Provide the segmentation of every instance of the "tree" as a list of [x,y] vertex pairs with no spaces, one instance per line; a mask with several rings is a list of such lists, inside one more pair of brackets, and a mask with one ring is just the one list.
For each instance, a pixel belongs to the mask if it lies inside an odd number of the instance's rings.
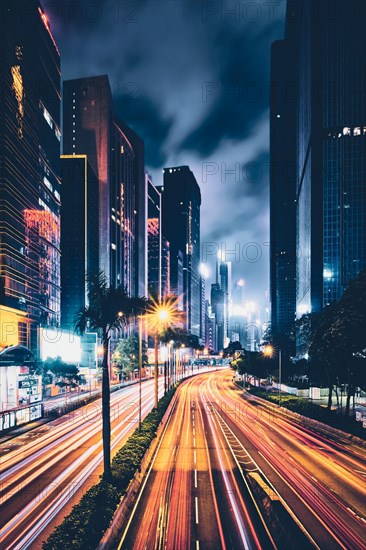
[[47,358],[44,364],[44,368],[46,372],[50,372],[55,378],[55,384],[61,388],[65,388],[66,394],[68,389],[75,388],[79,386],[84,381],[84,377],[79,374],[79,370],[76,365],[67,363],[62,360],[60,356],[56,358]]
[[350,399],[354,396],[356,387],[364,384],[364,371],[366,364],[366,269],[351,282],[338,303],[334,307],[333,318],[324,334],[324,338],[332,348],[332,354],[339,368],[338,374],[342,382],[347,385],[347,397],[345,414],[348,416],[350,407]]
[[239,341],[230,342],[229,344],[223,351],[223,357],[233,356],[237,350],[238,351],[239,351],[243,349],[243,348]]
[[268,375],[274,367],[274,360],[270,358],[266,357],[265,358],[261,352],[256,352],[248,351],[244,350],[244,353],[241,353],[231,364],[232,368],[238,371],[239,374],[250,374],[258,378],[264,378],[268,376]]
[[95,273],[87,275],[87,283],[88,305],[79,311],[75,323],[75,327],[78,332],[83,333],[88,329],[97,331],[102,340],[103,351],[102,374],[102,428],[103,446],[104,476],[107,480],[111,478],[110,449],[110,436],[111,432],[110,421],[110,390],[109,367],[108,361],[110,340],[112,333],[124,329],[128,324],[131,317],[136,315],[146,307],[146,298],[130,298],[121,285],[116,288],[109,286],[106,275],[101,270]]
[[[119,341],[113,353],[112,358],[118,368],[118,373],[129,372],[133,372],[134,370],[139,368],[139,336],[135,334],[128,338],[122,339]],[[142,364],[145,365],[148,363],[147,348],[147,344],[143,340],[142,345],[143,356],[142,357]]]

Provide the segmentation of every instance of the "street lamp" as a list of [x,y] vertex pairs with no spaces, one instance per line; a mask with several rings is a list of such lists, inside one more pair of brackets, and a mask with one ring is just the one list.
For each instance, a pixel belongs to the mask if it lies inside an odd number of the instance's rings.
[[[279,359],[278,363],[279,373],[279,384],[278,389],[279,403],[280,408],[281,406],[281,387],[282,367],[282,356],[281,349],[278,349],[278,355]],[[264,349],[263,350],[263,354],[266,356],[271,357],[274,355],[275,351],[274,347],[270,345],[266,345]]]
[[155,356],[154,373],[155,378],[154,382],[155,396],[155,408],[158,408],[158,386],[159,364],[159,359],[158,355],[159,349],[159,337],[162,331],[172,324],[178,321],[180,314],[177,307],[179,301],[175,298],[167,298],[159,302],[152,300],[152,304],[147,311],[146,318],[150,327],[154,333],[154,352]]

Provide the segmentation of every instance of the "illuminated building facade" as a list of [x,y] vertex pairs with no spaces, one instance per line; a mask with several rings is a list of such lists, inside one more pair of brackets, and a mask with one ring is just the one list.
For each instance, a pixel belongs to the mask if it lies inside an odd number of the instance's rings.
[[212,309],[208,300],[206,300],[206,305],[205,309],[206,313],[205,326],[205,343],[204,341],[205,346],[208,350],[212,350],[214,352],[218,351],[217,340],[217,327],[215,315],[212,311]]
[[[292,42],[297,66],[295,87],[296,115],[296,150],[292,161],[296,167],[296,261],[297,265],[296,312],[298,316],[311,311],[316,313],[329,303],[340,298],[346,286],[366,265],[366,92],[366,36],[364,30],[366,3],[360,0],[333,2],[330,16],[328,3],[311,0],[298,0],[288,3],[286,33]],[[292,139],[289,134],[287,143]]]
[[86,155],[61,155],[62,190],[61,201],[61,248],[62,252],[61,261],[61,324],[63,328],[73,331],[76,314],[79,310],[87,305],[86,273],[96,272],[99,268],[98,226],[96,222],[98,218],[98,180],[90,164]]
[[99,205],[98,228],[99,258],[99,266],[106,274],[112,286],[122,285],[130,295],[146,295],[146,209],[144,159],[144,148],[142,140],[124,123],[115,114],[108,76],[99,76],[65,81],[63,93],[63,152],[67,155],[87,155],[91,167],[98,179]]
[[161,278],[162,296],[167,296],[171,295],[170,284],[170,260],[171,262],[170,253],[170,244],[168,240],[162,234],[162,265]]
[[1,346],[19,343],[26,345],[38,354],[37,330],[39,326],[58,326],[60,315],[60,86],[60,57],[46,17],[37,1],[31,0],[25,4],[9,3],[0,20],[0,84],[2,91],[0,106],[0,304],[1,324],[11,322],[17,337],[17,342],[2,337]]
[[180,295],[180,254],[183,261],[183,310],[186,316],[186,329],[198,337],[200,336],[201,314],[200,269],[200,212],[201,198],[200,189],[194,176],[188,166],[165,168],[162,190],[163,232],[170,244],[170,285],[172,293]]
[[150,176],[146,173],[147,199],[147,251],[148,257],[147,261],[148,269],[148,291],[160,299],[162,295],[162,231],[161,208],[161,195],[154,185]]

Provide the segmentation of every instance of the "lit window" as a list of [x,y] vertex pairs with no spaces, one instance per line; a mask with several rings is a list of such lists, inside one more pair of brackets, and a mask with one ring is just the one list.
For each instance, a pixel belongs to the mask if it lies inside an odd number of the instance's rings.
[[53,129],[53,121],[51,116],[45,107],[43,105],[43,115],[45,119],[51,128]]
[[111,246],[112,250],[116,250],[116,244],[112,243],[111,242]]
[[351,128],[349,127],[344,127],[343,130],[343,134],[344,136],[351,135]]
[[354,130],[353,134],[355,135],[353,136],[357,136],[361,135],[361,127],[355,127]]
[[49,180],[44,176],[43,178],[43,182],[46,186],[52,193],[53,189],[53,188]]

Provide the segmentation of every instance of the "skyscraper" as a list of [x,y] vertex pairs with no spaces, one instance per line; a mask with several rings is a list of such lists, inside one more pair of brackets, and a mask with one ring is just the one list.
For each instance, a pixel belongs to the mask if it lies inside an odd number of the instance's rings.
[[63,152],[67,155],[86,155],[93,171],[98,176],[99,206],[98,226],[99,236],[99,264],[112,285],[122,285],[130,295],[146,295],[146,192],[144,162],[144,149],[142,140],[126,125],[115,114],[108,77],[104,76],[84,78],[64,82],[63,109]]
[[211,286],[211,306],[212,312],[215,316],[216,330],[216,347],[215,351],[219,351],[224,349],[225,339],[225,328],[224,305],[224,293],[220,287],[220,283],[213,283]]
[[232,267],[231,262],[223,261],[225,260],[217,257],[217,261],[219,265],[220,287],[223,293],[224,299],[224,348],[229,344],[229,321],[231,310],[231,277]]
[[[272,321],[279,322],[292,317],[291,310],[299,316],[305,313],[318,311],[332,301],[339,299],[348,283],[366,266],[366,77],[366,36],[363,29],[366,12],[366,4],[361,0],[332,2],[331,14],[328,3],[311,0],[296,0],[288,3],[285,40],[275,44],[272,53],[271,154],[271,291]],[[293,196],[296,202],[296,308],[291,305],[293,301],[293,242],[284,235],[284,230],[293,235]],[[287,164],[286,179],[275,174],[277,160]],[[284,89],[289,95],[288,106],[284,102]],[[273,97],[276,82],[277,96]]]
[[28,345],[34,352],[38,353],[37,330],[39,326],[58,326],[60,315],[60,85],[60,56],[46,16],[36,0],[30,0],[26,3],[7,3],[0,20],[0,84],[2,91],[0,106],[0,306],[1,325],[9,321],[17,337],[11,343],[2,330],[1,346],[17,343]]
[[217,327],[216,322],[215,315],[212,311],[211,304],[210,306],[209,300],[206,300],[205,307],[206,316],[205,323],[205,346],[208,350],[212,350],[213,352],[217,352]]
[[61,284],[62,288],[61,299],[61,323],[63,328],[73,331],[76,314],[79,310],[87,305],[86,273],[96,272],[99,268],[99,257],[98,224],[97,225],[99,207],[98,198],[98,180],[90,164],[86,155],[63,155],[61,159],[62,189],[61,224]]
[[149,174],[146,173],[146,180],[147,190],[146,194],[147,202],[147,257],[148,289],[149,293],[152,293],[161,298],[162,294],[162,231],[161,208],[161,195],[154,185]]
[[[308,311],[317,311],[332,301],[340,298],[346,286],[366,265],[366,89],[366,38],[363,24],[366,14],[366,4],[361,0],[334,2],[331,18],[326,2],[302,1],[297,6],[292,3],[288,11],[288,25],[295,36],[298,59],[298,74],[297,163],[297,312],[299,316]],[[301,18],[295,10],[301,8]]]
[[162,266],[161,279],[161,285],[162,297],[171,295],[170,284],[170,266],[171,262],[170,249],[170,244],[168,240],[162,234],[162,258],[161,262]]
[[295,319],[296,303],[296,149],[296,119],[297,113],[296,98],[293,91],[297,89],[296,82],[296,50],[287,27],[285,40],[277,41],[272,45],[271,58],[270,128],[270,284],[271,306],[271,327],[273,334],[286,332]]
[[194,176],[188,166],[164,168],[164,183],[162,187],[163,232],[170,244],[170,284],[172,293],[180,294],[180,256],[183,261],[183,309],[186,315],[186,327],[193,335],[200,336],[201,303],[200,280],[200,212],[201,198],[200,189]]

